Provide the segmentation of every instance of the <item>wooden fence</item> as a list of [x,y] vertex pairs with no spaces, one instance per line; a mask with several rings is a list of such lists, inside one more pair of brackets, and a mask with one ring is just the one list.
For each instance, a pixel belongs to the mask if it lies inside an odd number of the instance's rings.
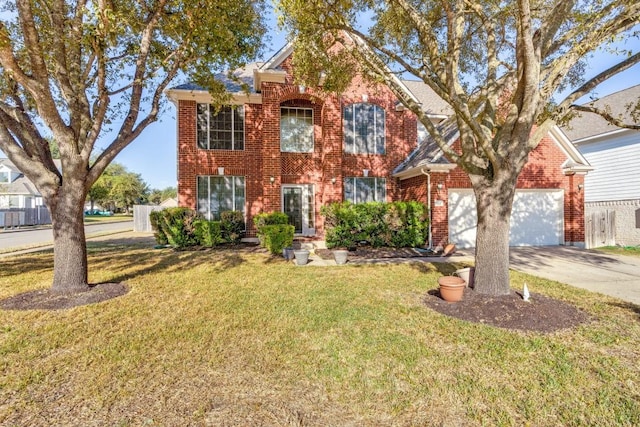
[[48,209],[44,206],[33,208],[14,208],[0,209],[0,227],[7,228],[18,228],[22,226],[29,226],[51,224],[51,218]]
[[597,211],[585,216],[585,245],[587,249],[608,246],[613,246],[616,244],[615,233],[615,211],[611,210],[604,210],[602,211]]
[[133,212],[134,232],[153,232],[151,225],[149,216],[152,211],[158,211],[164,209],[164,206],[148,205],[134,205]]

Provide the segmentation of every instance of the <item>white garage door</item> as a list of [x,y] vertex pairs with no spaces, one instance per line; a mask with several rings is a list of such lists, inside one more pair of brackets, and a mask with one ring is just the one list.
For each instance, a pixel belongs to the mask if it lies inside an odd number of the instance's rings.
[[[511,219],[510,246],[533,246],[558,245],[563,243],[564,225],[564,192],[560,190],[518,190],[515,195]],[[475,247],[477,217],[475,200],[475,196],[471,190],[458,189],[449,191],[448,207],[449,211],[449,240],[460,248]]]

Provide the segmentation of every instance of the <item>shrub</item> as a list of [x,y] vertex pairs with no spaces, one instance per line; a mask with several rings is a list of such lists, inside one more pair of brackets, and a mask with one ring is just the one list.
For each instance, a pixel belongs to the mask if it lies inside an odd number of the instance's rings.
[[225,242],[224,241],[221,230],[221,223],[218,221],[211,221],[203,219],[199,219],[194,222],[197,242],[200,246],[213,247]]
[[415,247],[424,245],[428,234],[428,209],[418,201],[386,203],[374,202],[354,205],[348,202],[330,204],[323,207],[320,212],[325,216],[325,237],[328,248],[343,247],[352,248],[359,244],[368,244],[375,247],[385,246],[394,247]]
[[238,243],[244,234],[245,226],[244,218],[242,212],[238,211],[225,211],[221,213],[221,218],[220,225],[222,238],[225,242],[234,243]]
[[157,211],[157,216],[152,222],[152,228],[155,221],[154,235],[158,244],[169,244],[177,248],[182,248],[196,245],[197,241],[194,223],[197,218],[196,212],[192,209],[180,207],[168,208],[161,211]]
[[257,234],[257,236],[260,242],[261,246],[266,247],[265,244],[264,227],[274,225],[289,225],[289,220],[288,216],[284,213],[280,212],[272,212],[270,213],[262,213],[255,215],[253,219]]
[[262,226],[263,246],[266,247],[269,252],[273,254],[281,254],[283,249],[292,245],[295,228],[293,225],[285,224],[275,224],[273,225],[266,225]]
[[162,215],[161,211],[151,211],[150,214],[150,223],[153,231],[154,237],[158,245],[168,245],[169,243],[166,235],[163,230],[161,226],[161,219]]
[[254,216],[253,220],[255,226],[257,230],[261,229],[264,225],[289,224],[289,220],[288,216],[284,213],[280,212],[272,212],[270,213],[261,213]]

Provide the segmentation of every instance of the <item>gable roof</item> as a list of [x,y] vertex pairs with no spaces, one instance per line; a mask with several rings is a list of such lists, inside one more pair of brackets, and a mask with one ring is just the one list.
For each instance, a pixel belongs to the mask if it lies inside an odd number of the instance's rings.
[[453,109],[426,84],[422,81],[406,80],[402,80],[402,82],[406,88],[410,91],[419,102],[427,115],[445,118],[449,116],[453,113]]
[[[21,195],[39,196],[40,193],[32,182],[7,158],[0,158],[0,166],[4,166],[15,172],[21,174],[15,180],[9,183],[2,183],[0,187],[0,191],[2,194]],[[53,159],[54,163],[59,170],[61,169],[61,159]]]
[[[407,159],[403,162],[392,172],[393,176],[404,179],[419,175],[425,171],[442,172],[448,172],[457,166],[449,162],[438,145],[432,137],[428,136],[426,140],[422,143],[409,155]],[[438,129],[443,136],[448,145],[452,145],[459,137],[459,132],[456,124],[454,120],[446,120],[437,126]]]
[[[579,112],[567,125],[562,128],[568,137],[575,143],[587,139],[611,133],[620,131],[624,129],[611,124],[599,115],[593,113],[583,112]],[[636,104],[640,99],[640,84],[587,103],[582,105],[594,106],[602,109],[606,108],[609,109],[613,116],[620,117],[624,120],[633,123],[633,120],[627,109],[629,105]]]
[[[393,176],[402,179],[410,178],[428,172],[448,172],[456,167],[446,158],[438,145],[432,137],[428,136],[426,140],[415,149],[404,162],[399,165],[393,172]],[[594,169],[585,158],[571,142],[558,126],[554,126],[549,133],[552,139],[566,156],[566,160],[561,166],[563,173],[567,175],[578,174],[584,174]],[[459,132],[455,120],[446,120],[437,126],[449,146],[459,139]]]

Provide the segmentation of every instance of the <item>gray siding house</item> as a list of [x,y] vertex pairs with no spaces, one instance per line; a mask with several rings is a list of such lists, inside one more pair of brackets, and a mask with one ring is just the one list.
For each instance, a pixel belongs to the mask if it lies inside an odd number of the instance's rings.
[[[612,218],[613,236],[617,245],[640,245],[640,131],[621,128],[610,124],[600,116],[592,113],[582,113],[569,122],[563,130],[587,160],[595,169],[585,177],[584,191],[585,203],[585,217],[603,218],[598,226],[605,227],[605,218]],[[609,95],[587,104],[609,111],[615,117],[623,118],[626,123],[639,123],[638,116],[630,113],[640,100],[640,84]]]

